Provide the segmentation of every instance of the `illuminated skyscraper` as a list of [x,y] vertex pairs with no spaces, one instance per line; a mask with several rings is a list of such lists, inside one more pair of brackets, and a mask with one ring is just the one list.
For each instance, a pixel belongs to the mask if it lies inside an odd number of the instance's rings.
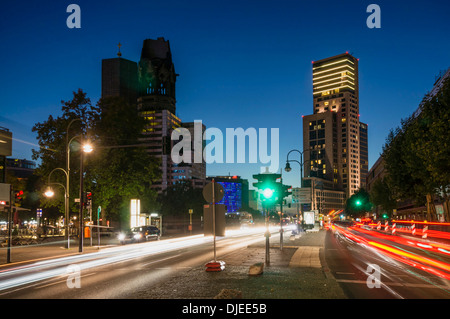
[[333,182],[334,188],[344,190],[348,197],[364,185],[368,167],[368,152],[367,147],[368,129],[367,124],[359,122],[359,96],[358,73],[358,59],[347,53],[338,55],[317,61],[313,61],[312,66],[313,96],[313,115],[303,116],[303,140],[304,148],[305,176],[317,177]]

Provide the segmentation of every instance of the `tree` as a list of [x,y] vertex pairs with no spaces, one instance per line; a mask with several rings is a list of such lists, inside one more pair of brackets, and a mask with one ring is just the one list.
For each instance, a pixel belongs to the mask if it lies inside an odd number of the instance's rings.
[[[150,211],[156,204],[156,191],[152,189],[152,182],[160,178],[158,161],[147,153],[139,138],[144,126],[143,118],[139,116],[135,105],[131,105],[121,98],[110,98],[100,100],[96,106],[92,106],[91,101],[81,89],[74,93],[71,101],[62,101],[62,115],[56,118],[50,115],[47,121],[35,125],[32,130],[37,133],[40,150],[33,150],[33,159],[42,161],[35,173],[41,178],[41,185],[46,185],[49,174],[55,168],[66,168],[66,140],[81,135],[94,144],[94,151],[84,158],[84,189],[93,193],[93,206],[102,206],[102,211],[107,212],[105,217],[122,222],[129,221],[129,207],[130,199],[135,198],[141,199],[141,205],[144,211]],[[79,198],[80,155],[81,153],[79,141],[76,137],[71,145],[70,162],[70,198]],[[40,195],[44,207],[58,207],[59,211],[63,211],[63,191],[53,199],[47,199]],[[66,181],[64,173],[55,171],[51,178],[51,182],[57,182],[65,185]],[[72,204],[71,210],[77,212],[79,208]],[[66,128],[72,123],[68,134]],[[41,188],[40,194],[45,191]]]
[[370,202],[370,198],[369,194],[364,188],[360,188],[357,192],[354,193],[351,197],[347,199],[345,207],[346,213],[352,217],[357,217],[361,216],[366,212],[370,211],[372,207],[372,203]]
[[396,200],[392,197],[392,193],[385,179],[379,179],[375,181],[369,194],[370,200],[374,206],[380,206],[385,211],[389,213],[396,208],[397,204]]
[[[57,208],[56,212],[60,212],[64,211],[64,191],[60,189],[56,192],[54,198],[49,199],[43,196],[47,182],[48,177],[52,170],[56,168],[66,168],[66,137],[71,138],[81,134],[86,135],[90,124],[98,117],[98,110],[92,106],[91,102],[86,93],[80,89],[73,93],[73,99],[68,101],[61,101],[61,105],[62,114],[56,118],[50,115],[46,121],[35,124],[31,130],[37,134],[39,149],[33,149],[32,160],[40,160],[40,164],[37,168],[34,173],[37,178],[34,182],[42,188],[37,190],[38,197],[43,207],[48,208]],[[71,155],[71,169],[70,198],[74,198],[79,197],[79,179],[73,177],[79,176],[79,152],[80,144],[76,139],[71,145],[72,152]],[[51,175],[51,182],[58,183],[66,185],[66,178],[63,172],[59,171]],[[68,133],[67,131],[69,124],[76,119],[80,119],[73,122]],[[75,212],[78,210],[74,205],[71,212]],[[56,210],[47,210],[51,212]]]
[[92,191],[94,206],[101,206],[106,213],[107,217],[120,222],[121,226],[129,224],[129,214],[130,200],[135,198],[141,200],[141,212],[149,213],[159,208],[156,200],[157,192],[151,187],[154,181],[160,179],[159,161],[147,152],[144,145],[139,139],[144,128],[145,124],[143,117],[139,116],[136,105],[127,103],[125,99],[118,97],[102,98],[97,105],[100,115],[92,125],[92,137],[96,150],[90,158],[86,167],[86,190]]
[[180,216],[184,216],[188,213],[189,209],[193,209],[194,215],[201,216],[203,215],[203,205],[206,203],[203,197],[202,189],[194,188],[190,181],[180,181],[169,187],[159,196],[159,201],[161,205],[161,212],[163,215]]
[[450,144],[448,140],[448,133],[450,129],[450,80],[447,79],[438,93],[433,96],[426,95],[420,107],[420,113],[403,120],[400,127],[390,133],[383,148],[383,157],[387,172],[386,182],[392,192],[394,198],[399,200],[412,199],[418,204],[427,204],[428,218],[432,218],[435,213],[434,204],[434,199],[437,195],[443,199],[446,218],[449,219],[450,165]]

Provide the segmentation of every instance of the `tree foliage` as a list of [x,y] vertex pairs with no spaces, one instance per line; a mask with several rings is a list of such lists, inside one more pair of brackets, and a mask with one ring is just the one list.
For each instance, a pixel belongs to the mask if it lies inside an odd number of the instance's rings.
[[164,190],[162,194],[158,197],[161,204],[161,212],[163,215],[182,216],[189,213],[189,209],[193,209],[194,215],[199,216],[203,216],[203,204],[206,203],[203,197],[202,189],[194,188],[190,181],[180,181]]
[[401,127],[391,131],[383,148],[383,156],[387,173],[386,181],[393,194],[394,198],[399,200],[412,199],[418,204],[428,203],[432,208],[433,198],[437,196],[443,199],[448,219],[448,198],[450,190],[450,144],[448,136],[450,129],[450,80],[447,79],[439,92],[433,96],[425,95],[418,115],[413,115],[401,121]]
[[372,205],[369,194],[364,188],[360,188],[359,190],[354,193],[351,197],[346,200],[345,210],[348,215],[354,217],[360,217],[365,213],[371,210]]
[[[126,221],[129,214],[129,205],[131,197],[141,199],[142,211],[149,211],[155,206],[156,192],[151,188],[152,182],[160,177],[158,162],[146,152],[139,140],[144,124],[143,119],[139,116],[135,105],[130,105],[120,98],[110,98],[100,100],[95,107],[85,93],[81,89],[73,93],[73,99],[69,101],[62,101],[62,114],[58,117],[49,116],[48,120],[37,124],[33,127],[33,131],[37,133],[40,149],[33,151],[33,160],[40,160],[40,164],[34,173],[41,178],[41,185],[46,187],[49,174],[56,168],[66,169],[66,149],[67,141],[73,140],[70,144],[70,207],[73,212],[79,211],[78,205],[73,205],[73,199],[79,197],[81,144],[78,135],[93,143],[94,151],[84,156],[84,190],[93,192],[93,207],[101,206],[108,219]],[[54,199],[47,199],[40,195],[44,207],[58,207],[61,213],[64,209],[64,192],[63,188]],[[51,182],[55,182],[65,185],[66,181],[65,175],[62,171],[58,170],[51,175]],[[45,191],[41,188],[40,194]]]
[[371,203],[375,206],[381,206],[382,209],[388,213],[391,213],[393,209],[397,208],[397,201],[392,197],[392,192],[389,188],[389,186],[385,179],[377,179],[374,183],[370,192],[370,199]]

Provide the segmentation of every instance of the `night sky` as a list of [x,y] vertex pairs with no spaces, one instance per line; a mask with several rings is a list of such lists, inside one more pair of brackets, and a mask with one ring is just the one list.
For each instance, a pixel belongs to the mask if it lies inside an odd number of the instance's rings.
[[[369,169],[377,159],[390,129],[399,125],[401,120],[415,111],[423,97],[433,86],[436,74],[450,66],[450,24],[448,19],[450,1],[352,1],[248,1],[185,1],[88,1],[72,0],[68,1],[19,1],[3,3],[0,8],[1,50],[0,125],[10,129],[14,134],[13,157],[31,159],[31,150],[37,142],[30,128],[36,123],[60,114],[60,100],[71,100],[73,91],[82,88],[95,104],[101,95],[101,59],[116,57],[118,41],[122,44],[122,58],[139,61],[143,39],[163,37],[170,42],[176,72],[180,74],[176,83],[177,115],[185,122],[200,120],[208,127],[225,128],[280,128],[280,168],[284,168],[287,151],[302,148],[302,115],[313,114],[311,61],[347,52],[359,58],[360,121],[369,124]],[[261,164],[216,164],[207,166],[207,175],[240,175],[252,182],[252,174],[259,173]],[[66,26],[67,6],[76,2],[81,8],[81,29],[70,29]],[[368,29],[366,7],[373,2],[381,7],[381,29]],[[293,163],[291,173],[283,173],[284,183],[299,187],[299,166]],[[298,159],[294,153],[290,159]]]

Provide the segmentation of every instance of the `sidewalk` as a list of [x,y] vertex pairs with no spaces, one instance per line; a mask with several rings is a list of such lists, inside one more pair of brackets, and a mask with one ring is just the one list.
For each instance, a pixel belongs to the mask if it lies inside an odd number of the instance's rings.
[[[240,250],[224,256],[218,256],[218,260],[226,262],[224,271],[218,272],[206,272],[204,267],[193,268],[180,273],[163,283],[135,293],[129,298],[142,299],[226,299],[234,298],[251,299],[345,299],[346,297],[339,285],[329,271],[324,259],[324,243],[327,230],[321,230],[317,232],[303,232],[301,237],[295,238],[289,236],[290,232],[286,232],[283,241],[283,250],[280,250],[279,234],[273,234],[270,240],[270,264],[265,266],[262,275],[252,276],[248,274],[250,265],[265,262],[265,243],[248,246],[244,251]],[[223,293],[228,296],[222,297]]]

